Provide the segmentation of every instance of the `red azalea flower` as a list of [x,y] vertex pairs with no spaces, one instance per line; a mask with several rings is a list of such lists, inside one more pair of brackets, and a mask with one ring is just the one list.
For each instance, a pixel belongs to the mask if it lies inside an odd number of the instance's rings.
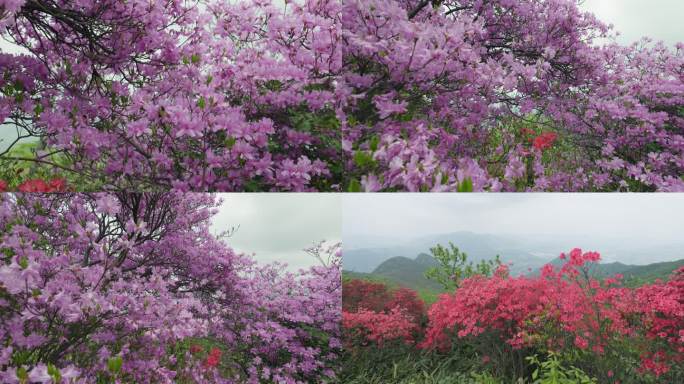
[[66,190],[66,180],[62,178],[57,178],[47,182],[43,181],[45,180],[37,179],[27,180],[18,186],[18,190],[21,192],[25,192],[29,193],[36,192],[45,192],[49,193],[54,192],[62,192]]
[[66,180],[62,178],[58,178],[51,180],[49,183],[49,188],[48,192],[61,192],[65,191],[66,187]]
[[6,192],[7,190],[8,184],[4,180],[0,180],[0,192]]
[[221,350],[215,347],[210,351],[209,355],[203,364],[205,368],[212,368],[217,366],[220,361],[220,359],[222,352]]
[[550,133],[545,133],[533,139],[533,145],[536,149],[540,150],[544,150],[550,148],[556,140],[557,136],[554,132],[548,132]]
[[28,180],[24,182],[17,187],[20,192],[32,193],[33,192],[48,192],[49,188],[48,184],[44,181],[40,179],[31,179],[33,180]]

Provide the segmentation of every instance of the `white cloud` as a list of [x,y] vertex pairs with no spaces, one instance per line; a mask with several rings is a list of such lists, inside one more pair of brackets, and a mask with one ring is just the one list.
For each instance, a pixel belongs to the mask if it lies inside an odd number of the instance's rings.
[[228,239],[228,244],[238,251],[255,254],[255,258],[260,262],[286,262],[293,270],[314,265],[318,262],[302,250],[319,241],[339,242],[341,238],[341,196],[334,194],[254,193],[219,194],[224,201],[213,221],[212,230],[218,233],[234,227],[239,227],[232,237]]
[[682,28],[682,15],[684,15],[684,1],[677,0],[585,0],[581,7],[593,13],[601,20],[607,23],[611,23],[615,26],[615,30],[622,34],[617,40],[623,44],[629,44],[640,39],[645,36],[658,40],[662,40],[672,46],[679,42],[684,42],[684,28]]

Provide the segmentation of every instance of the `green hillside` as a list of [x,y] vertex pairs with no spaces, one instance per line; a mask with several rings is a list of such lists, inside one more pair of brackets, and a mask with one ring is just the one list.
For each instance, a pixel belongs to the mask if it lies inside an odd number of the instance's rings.
[[[433,303],[439,294],[444,292],[443,286],[425,277],[425,271],[436,264],[431,255],[421,253],[414,259],[399,256],[388,259],[383,262],[371,273],[343,271],[343,279],[362,279],[381,282],[393,287],[406,287],[417,291],[426,303]],[[592,267],[592,275],[599,277],[604,277],[623,274],[625,285],[632,286],[637,286],[653,282],[657,279],[666,280],[673,271],[684,266],[684,259],[675,261],[655,263],[646,265],[629,265],[617,262],[601,264],[597,264]],[[562,264],[562,260],[554,259],[551,263],[558,266]],[[536,270],[533,274],[538,274]]]
[[[598,277],[604,277],[613,276],[617,274],[623,275],[623,280],[626,286],[636,286],[651,283],[658,279],[667,280],[672,273],[679,268],[684,266],[684,259],[675,261],[654,263],[645,265],[629,265],[618,262],[594,264],[590,270],[592,275]],[[564,262],[557,258],[550,263],[559,268]],[[540,273],[538,269],[529,275],[536,275]]]
[[625,283],[632,286],[641,285],[654,282],[657,279],[665,280],[676,270],[684,266],[684,259],[675,261],[656,263],[640,266],[633,266],[625,271],[621,272],[624,276]]
[[438,295],[444,292],[443,288],[440,284],[426,278],[424,274],[427,269],[435,265],[434,259],[428,254],[421,253],[414,259],[399,256],[388,259],[383,262],[371,273],[364,273],[348,271],[343,272],[343,279],[361,279],[382,282],[392,287],[404,287],[412,289],[416,291],[426,303],[431,303],[437,300]]

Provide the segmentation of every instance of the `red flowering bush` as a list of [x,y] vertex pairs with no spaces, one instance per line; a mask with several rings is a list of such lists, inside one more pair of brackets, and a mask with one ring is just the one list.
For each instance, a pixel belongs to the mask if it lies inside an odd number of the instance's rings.
[[417,323],[426,313],[425,304],[418,296],[416,292],[408,288],[402,287],[391,291],[385,284],[381,283],[358,279],[352,279],[343,283],[343,310],[350,312],[357,312],[361,309],[371,310],[377,312],[388,312],[398,306],[405,310]]
[[214,368],[219,364],[222,353],[222,351],[215,347],[213,348],[212,348],[206,360],[204,361],[203,366],[206,368]]
[[539,150],[545,150],[551,147],[557,138],[557,134],[551,132],[547,132],[549,133],[544,133],[536,137],[532,141],[533,147]]
[[644,329],[645,336],[648,341],[649,350],[642,355],[642,370],[650,371],[658,375],[668,372],[672,363],[681,364],[684,360],[684,266],[673,273],[672,277],[665,283],[660,282],[650,285],[643,286],[637,289],[636,294],[637,303],[635,310],[641,315],[639,318]]
[[19,185],[17,189],[21,192],[45,192],[49,193],[54,192],[62,192],[66,190],[66,180],[59,178],[50,180],[49,182],[40,179],[36,179],[28,180]]
[[459,339],[468,336],[477,336],[487,331],[497,330],[509,344],[520,345],[520,334],[519,330],[523,325],[530,312],[536,309],[543,293],[539,284],[535,280],[524,278],[509,278],[507,267],[501,266],[492,277],[476,276],[464,280],[460,288],[453,294],[447,294],[441,295],[438,301],[428,310],[429,324],[423,346],[444,348],[448,347],[450,342],[450,331],[454,330]]
[[425,304],[415,291],[408,288],[403,287],[396,290],[392,293],[392,298],[385,304],[385,310],[397,307],[401,307],[405,312],[408,315],[418,324],[426,313]]
[[[67,184],[65,179],[61,178],[54,178],[48,181],[40,179],[29,179],[19,184],[16,189],[20,192],[30,193],[33,192],[52,193],[59,192],[65,192],[67,189]],[[9,189],[7,181],[0,180],[0,192],[5,192]]]
[[358,345],[365,346],[373,343],[380,345],[391,340],[400,340],[406,343],[413,343],[421,330],[419,325],[425,314],[425,305],[414,290],[406,288],[399,288],[391,291],[384,283],[355,279],[343,282],[343,317],[344,341],[348,348]]
[[356,313],[343,311],[343,328],[346,334],[345,339],[348,345],[351,340],[357,342],[363,345],[367,345],[370,341],[380,346],[384,343],[393,340],[401,340],[407,343],[413,343],[413,335],[418,327],[415,323],[413,318],[400,307],[395,307],[387,313],[370,311],[363,308]]
[[603,377],[610,368],[617,368],[615,364],[630,364],[625,355],[635,352],[641,359],[640,367],[632,367],[659,377],[684,361],[684,270],[677,271],[667,283],[657,283],[634,290],[620,286],[620,276],[600,280],[592,277],[590,271],[592,263],[600,261],[599,253],[575,249],[568,255],[561,255],[564,265],[558,269],[549,264],[543,268],[540,277],[510,277],[505,266],[500,267],[492,277],[476,276],[466,279],[453,294],[445,294],[428,310],[429,324],[422,347],[444,350],[456,342],[469,341],[479,346],[487,356],[496,356],[503,343],[511,353],[523,349],[538,348],[576,356],[594,376]]
[[527,127],[520,128],[520,130],[523,140],[525,140],[530,144],[532,148],[542,151],[546,150],[552,147],[558,138],[558,134],[554,132],[546,132],[538,133],[534,130]]
[[382,283],[358,279],[355,279],[343,282],[343,295],[342,302],[343,310],[350,312],[356,312],[361,308],[374,311],[383,311],[386,305],[391,299],[388,287]]

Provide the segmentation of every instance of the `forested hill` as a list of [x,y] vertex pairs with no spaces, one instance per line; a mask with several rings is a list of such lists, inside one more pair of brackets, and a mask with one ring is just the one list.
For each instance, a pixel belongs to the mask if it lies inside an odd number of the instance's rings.
[[[396,286],[402,286],[414,289],[425,295],[432,296],[442,291],[442,286],[435,282],[425,278],[425,271],[430,267],[435,265],[435,260],[428,254],[422,253],[413,259],[401,256],[393,257],[384,261],[370,273],[347,271],[343,272],[346,278],[358,278],[383,282]],[[603,277],[621,274],[626,285],[634,286],[652,282],[658,279],[666,280],[673,271],[684,266],[684,259],[675,261],[654,263],[646,265],[630,265],[617,262],[595,264],[592,268],[592,275],[599,277]],[[552,264],[561,265],[560,259],[553,259]],[[539,273],[537,270],[531,274]]]

